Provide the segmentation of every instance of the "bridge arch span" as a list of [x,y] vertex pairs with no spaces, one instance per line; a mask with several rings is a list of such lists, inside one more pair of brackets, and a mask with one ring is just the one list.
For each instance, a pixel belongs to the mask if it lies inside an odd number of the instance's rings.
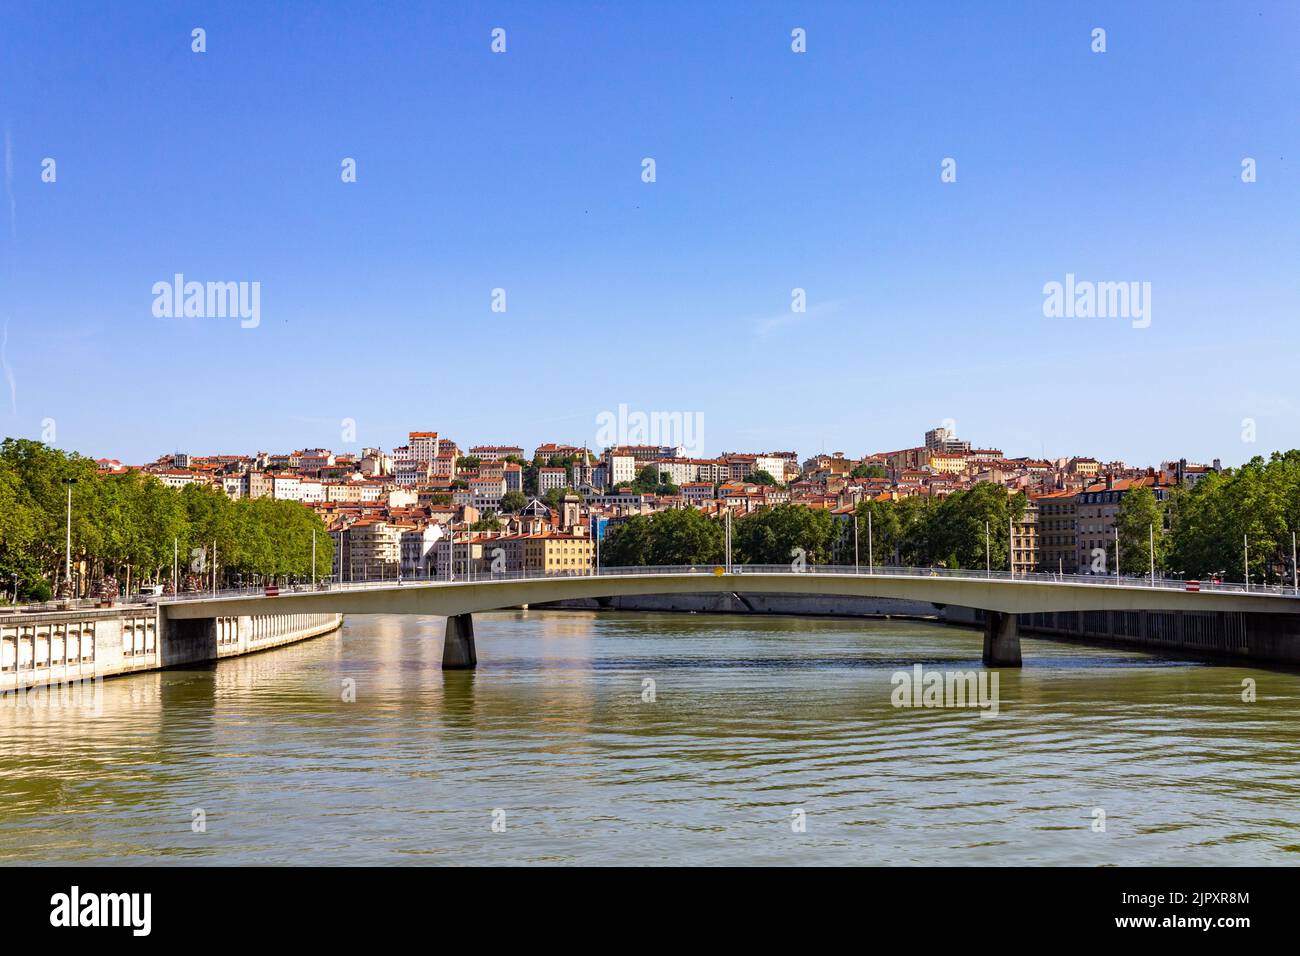
[[860,569],[817,568],[801,572],[788,569],[617,569],[589,575],[489,576],[467,580],[364,583],[284,592],[276,596],[246,593],[166,601],[161,605],[168,620],[286,611],[355,614],[388,613],[446,616],[448,622],[443,661],[447,668],[476,666],[472,614],[512,607],[573,599],[669,594],[754,593],[897,599],[971,608],[986,611],[984,659],[990,665],[1019,666],[1020,650],[1016,622],[1020,613],[1094,611],[1235,611],[1296,613],[1300,605],[1295,595],[1277,590],[1248,592],[1225,587],[1191,592],[1177,582],[1147,583],[1098,578],[1092,580],[1041,575],[1022,577],[967,572],[885,569],[868,574]]

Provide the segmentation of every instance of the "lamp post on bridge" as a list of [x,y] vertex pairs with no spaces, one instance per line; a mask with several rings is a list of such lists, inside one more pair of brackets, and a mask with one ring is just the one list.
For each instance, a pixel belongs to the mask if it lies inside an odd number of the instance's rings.
[[986,536],[986,577],[991,577],[991,561],[990,538],[990,532],[989,523],[986,519],[985,526]]
[[855,507],[854,516],[854,545],[855,567],[855,575],[859,570],[859,520]]
[[1151,587],[1155,588],[1155,571],[1154,548],[1154,539],[1153,522],[1149,526],[1150,567],[1151,583]]
[[731,573],[732,568],[731,547],[731,530],[732,526],[731,519],[731,510],[728,505],[725,515],[725,542],[726,546],[725,565],[727,573]]
[[65,577],[70,589],[72,584],[71,563],[71,505],[72,485],[76,483],[76,477],[65,479],[67,486],[66,546],[65,565]]
[[873,573],[874,558],[873,551],[872,515],[871,509],[868,512],[868,525],[869,565],[869,574]]
[[1012,580],[1015,576],[1014,553],[1014,542],[1013,517],[1009,512],[1008,521],[1008,552],[1009,570]]
[[1249,567],[1249,560],[1248,537],[1244,532],[1243,537],[1244,561],[1244,573],[1245,589],[1248,593],[1250,588]]
[[1120,546],[1118,532],[1117,524],[1114,529],[1115,552],[1116,582],[1120,583]]

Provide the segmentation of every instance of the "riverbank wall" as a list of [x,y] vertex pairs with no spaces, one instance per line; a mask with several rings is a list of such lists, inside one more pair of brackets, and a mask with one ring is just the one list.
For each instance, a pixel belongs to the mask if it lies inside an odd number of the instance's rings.
[[[1019,615],[1019,632],[1066,641],[1149,650],[1186,657],[1300,666],[1300,615],[1262,613],[1157,611],[1091,611],[1083,612],[1051,612]],[[967,608],[949,607],[943,612],[945,622],[963,626],[984,627],[984,612]]]
[[330,633],[342,624],[342,614],[276,614],[169,621],[163,611],[154,606],[130,605],[106,609],[88,609],[0,615],[0,692],[108,677],[216,660],[252,653]]

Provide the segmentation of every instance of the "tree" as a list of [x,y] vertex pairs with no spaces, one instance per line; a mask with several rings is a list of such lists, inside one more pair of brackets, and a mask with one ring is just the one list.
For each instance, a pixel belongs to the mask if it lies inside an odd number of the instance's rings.
[[680,495],[680,489],[666,473],[661,474],[656,464],[648,464],[641,469],[631,486],[633,491],[640,494],[669,495]]
[[759,469],[750,473],[746,480],[750,483],[763,486],[774,487],[778,487],[779,485],[775,477],[767,471],[763,469]]
[[1151,567],[1151,544],[1154,539],[1156,570],[1163,570],[1168,554],[1168,540],[1164,530],[1163,508],[1150,487],[1141,486],[1128,491],[1122,497],[1114,520],[1120,543],[1120,571],[1124,574],[1148,574]]
[[41,568],[33,553],[41,518],[27,499],[16,472],[4,459],[0,457],[0,594],[13,589],[20,596],[30,594],[34,586],[41,581]]
[[1279,580],[1291,574],[1291,534],[1300,527],[1300,451],[1274,452],[1267,461],[1258,456],[1237,469],[1209,473],[1190,488],[1177,488],[1166,505],[1171,528],[1168,567],[1194,577],[1223,574],[1227,580],[1244,580],[1244,544],[1249,543],[1251,580]]
[[607,567],[657,565],[684,565],[717,564],[723,560],[724,536],[721,523],[694,509],[684,508],[663,511],[648,515],[638,515],[612,526],[602,546],[602,565]]
[[850,473],[850,477],[857,479],[880,478],[885,478],[886,476],[884,468],[877,464],[858,464]]
[[1010,521],[1022,517],[1026,502],[1024,494],[1009,496],[1003,486],[990,482],[978,482],[968,490],[955,492],[941,500],[928,516],[926,537],[929,563],[951,568],[981,569],[987,566],[1001,571],[1009,568]]
[[801,552],[807,564],[830,564],[837,533],[832,515],[824,509],[811,509],[803,505],[778,505],[773,507],[763,507],[739,519],[734,526],[734,557],[744,564],[775,565],[789,565]]
[[[955,492],[941,499],[913,496],[894,501],[866,500],[855,508],[858,524],[860,561],[868,558],[869,532],[875,564],[896,564],[915,567],[935,566],[984,570],[986,563],[994,569],[1005,570],[1009,565],[1009,521],[1022,519],[1028,498],[1022,493],[1009,496],[1003,486],[990,482],[979,482],[967,490]],[[838,554],[852,553],[852,524],[846,521],[840,535]],[[988,533],[988,553],[986,558],[986,526]]]
[[509,491],[504,494],[501,500],[500,504],[502,512],[512,514],[520,512],[528,503],[527,497],[520,492],[516,491]]
[[317,575],[329,574],[333,544],[317,513],[297,502],[262,499],[233,501],[215,488],[194,484],[175,491],[151,475],[134,471],[119,475],[100,475],[92,461],[27,440],[9,438],[0,444],[0,583],[7,591],[17,578],[19,594],[38,598],[53,591],[64,576],[67,478],[77,479],[72,486],[72,545],[74,565],[85,564],[88,580],[81,583],[84,594],[90,581],[170,579],[174,541],[179,545],[181,570],[190,568],[192,549],[201,549],[203,574],[195,576],[203,587],[210,579],[215,541],[218,581],[226,581],[239,574],[310,576],[312,536],[316,535]]
[[471,531],[498,531],[502,530],[502,524],[497,516],[496,512],[489,511],[472,524],[470,528]]

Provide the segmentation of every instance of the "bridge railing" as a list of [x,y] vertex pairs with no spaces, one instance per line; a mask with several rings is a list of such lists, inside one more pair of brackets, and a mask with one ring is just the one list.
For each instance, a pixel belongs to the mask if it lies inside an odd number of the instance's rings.
[[[499,581],[644,575],[674,575],[724,576],[737,579],[736,590],[743,590],[744,576],[760,574],[835,576],[869,576],[919,578],[950,578],[1007,582],[1075,585],[1241,593],[1297,597],[1296,589],[1285,586],[1199,581],[1194,589],[1184,579],[1141,576],[1069,574],[1049,572],[1018,572],[966,569],[864,565],[733,565],[728,569],[721,565],[603,567],[593,572],[516,570],[460,573],[453,576],[427,577],[374,576],[344,581],[323,580],[314,585],[310,583],[278,586],[277,593],[284,594],[420,585],[456,585]],[[264,596],[268,592],[262,585],[162,596],[152,600],[160,603],[221,598]]]

